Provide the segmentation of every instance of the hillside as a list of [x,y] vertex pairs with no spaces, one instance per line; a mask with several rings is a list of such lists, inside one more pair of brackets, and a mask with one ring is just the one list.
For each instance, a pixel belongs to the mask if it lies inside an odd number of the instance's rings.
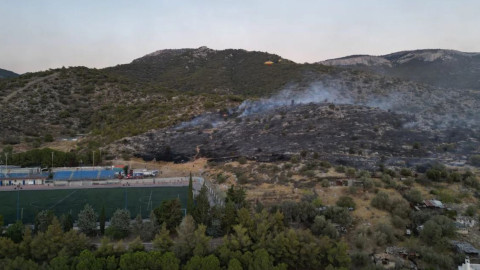
[[[52,140],[67,139],[86,133],[87,140],[82,143],[93,147],[103,145],[120,138],[139,134],[151,129],[167,127],[187,120],[203,112],[224,109],[237,105],[247,97],[255,97],[277,91],[287,83],[298,82],[308,77],[301,73],[315,72],[320,75],[336,69],[319,65],[313,66],[303,66],[270,54],[240,50],[215,51],[205,48],[193,49],[167,50],[153,53],[127,64],[101,70],[78,67],[65,68],[25,74],[17,78],[0,82],[0,112],[3,116],[0,123],[5,128],[0,131],[1,145],[14,145],[19,151],[40,146]],[[265,66],[263,62],[270,59],[276,62],[273,66]],[[190,66],[190,71],[186,68],[185,63]]]
[[362,70],[372,71],[381,74],[433,85],[434,86],[446,88],[480,89],[480,53],[469,53],[451,50],[432,49],[427,50],[403,51],[381,56],[359,55],[350,56],[317,62],[326,65]]
[[0,68],[0,79],[5,78],[13,78],[19,76],[19,74],[17,74],[11,71],[3,69]]
[[153,90],[147,86],[140,86],[126,79],[99,70],[80,67],[65,69],[59,69],[23,75],[15,79],[0,83],[0,112],[3,116],[0,120],[1,129],[0,136],[2,145],[20,145],[24,148],[38,147],[43,144],[55,139],[76,137],[80,134],[86,134],[88,146],[95,147],[122,137],[139,134],[153,128],[165,127],[188,119],[196,113],[204,111],[206,106],[211,109],[227,105],[237,97],[230,96],[198,95],[194,96],[170,91]]
[[266,162],[290,159],[294,156],[303,153],[310,155],[316,154],[319,159],[333,163],[373,170],[380,164],[391,166],[413,166],[430,163],[434,160],[445,162],[466,162],[465,156],[469,156],[475,153],[480,137],[473,130],[454,128],[445,130],[437,129],[425,129],[418,126],[412,127],[411,123],[419,119],[411,115],[404,115],[363,106],[351,105],[335,105],[331,103],[305,104],[281,106],[270,110],[244,114],[246,111],[233,111],[228,115],[211,114],[176,127],[152,131],[135,137],[123,139],[112,145],[109,151],[117,154],[129,153],[147,160],[160,160],[182,162],[201,157],[205,157],[221,161],[245,157],[251,160]]
[[[190,91],[198,93],[242,94],[252,96],[264,96],[276,91],[289,83],[300,82],[304,77],[306,72],[315,71],[326,73],[334,69],[320,65],[312,66],[301,65],[275,55],[262,52],[233,49],[221,50],[213,50],[206,47],[195,49],[160,50],[135,60],[128,64],[116,66],[105,70],[115,74],[124,76],[140,84],[152,83],[169,90]],[[268,66],[263,63],[271,60],[275,64]]]
[[[281,99],[284,105],[294,101],[305,104],[309,102],[319,103],[348,104],[380,109],[377,114],[392,112],[408,118],[416,118],[408,126],[430,132],[437,129],[448,130],[452,127],[468,127],[474,129],[479,126],[478,111],[480,107],[480,93],[474,90],[446,89],[362,71],[345,69],[317,64],[299,64],[268,53],[232,49],[217,51],[203,47],[195,49],[163,50],[152,53],[126,64],[99,70],[82,67],[65,68],[25,74],[13,79],[0,81],[0,113],[4,116],[0,120],[0,146],[13,145],[17,152],[46,145],[54,147],[51,142],[76,137],[81,137],[76,146],[95,149],[121,139],[141,134],[151,130],[162,130],[177,126],[196,118],[211,114],[225,114],[240,105],[245,106],[244,100],[262,100],[249,110],[268,109],[271,105],[262,103],[265,99],[273,96],[273,100]],[[264,65],[267,60],[273,61],[273,65]]]

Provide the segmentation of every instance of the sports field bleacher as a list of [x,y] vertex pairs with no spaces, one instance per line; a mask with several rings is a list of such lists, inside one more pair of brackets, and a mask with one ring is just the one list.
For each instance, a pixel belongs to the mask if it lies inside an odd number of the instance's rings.
[[115,171],[113,170],[67,170],[63,171],[60,171],[54,172],[53,176],[53,180],[92,180],[111,179],[115,178]]
[[53,174],[53,180],[69,180],[72,174],[72,171],[58,171]]
[[37,174],[21,173],[0,173],[0,179],[4,178],[19,178],[17,179],[26,178],[39,177],[43,176],[41,174]]
[[110,179],[115,177],[115,171],[113,170],[103,170],[100,172],[99,179]]
[[[69,168],[63,167],[65,168],[54,168],[52,180],[92,180],[111,179],[115,178],[115,174],[124,170],[116,170],[108,168],[102,167],[89,167]],[[19,179],[44,178],[49,178],[51,173],[47,171],[42,172],[40,168],[13,168],[9,170],[4,169],[0,171],[0,179]]]

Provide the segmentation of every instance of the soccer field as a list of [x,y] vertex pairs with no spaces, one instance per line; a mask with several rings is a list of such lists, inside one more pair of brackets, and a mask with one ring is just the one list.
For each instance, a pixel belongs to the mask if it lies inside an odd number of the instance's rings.
[[52,210],[58,217],[65,213],[71,213],[75,221],[78,213],[82,209],[86,203],[90,204],[99,215],[103,205],[104,206],[108,220],[116,209],[127,207],[133,218],[140,212],[144,218],[149,217],[151,210],[159,206],[163,200],[179,198],[183,207],[186,207],[188,186],[183,187],[139,187],[117,188],[70,189],[44,190],[34,190],[6,191],[0,192],[0,215],[3,215],[6,224],[13,223],[17,220],[17,197],[19,203],[18,212],[23,223],[33,223],[36,213],[42,210]]

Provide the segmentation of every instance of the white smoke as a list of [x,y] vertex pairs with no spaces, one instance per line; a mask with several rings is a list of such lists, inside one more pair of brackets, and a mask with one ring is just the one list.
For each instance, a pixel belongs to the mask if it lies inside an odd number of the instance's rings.
[[248,116],[248,115],[261,113],[267,111],[280,107],[299,104],[320,103],[349,104],[355,104],[352,98],[337,90],[332,88],[328,88],[317,82],[312,84],[307,89],[298,90],[298,87],[294,86],[289,87],[281,91],[277,94],[267,99],[262,99],[253,101],[249,100],[243,102],[235,111],[241,112],[240,117]]
[[[459,123],[461,118],[466,124],[478,124],[478,117],[474,116],[472,121],[467,121],[473,118],[466,115],[457,116],[455,121],[447,121],[454,108],[441,106],[442,99],[437,98],[434,92],[422,92],[420,96],[413,95],[404,89],[386,88],[381,91],[366,91],[362,93],[362,89],[358,89],[347,86],[349,85],[331,83],[331,81],[328,86],[321,82],[316,82],[306,86],[292,85],[283,89],[278,93],[269,98],[264,98],[257,100],[247,100],[237,107],[229,109],[229,115],[226,117],[217,113],[207,113],[199,116],[187,122],[181,123],[176,129],[195,127],[214,127],[226,123],[226,120],[235,117],[245,117],[254,114],[260,114],[281,107],[313,103],[315,104],[328,103],[339,105],[359,105],[377,108],[383,110],[413,116],[416,120],[405,124],[406,128],[424,127],[432,126],[434,120],[439,121],[443,124],[433,126],[446,128],[453,123]],[[435,108],[441,108],[446,111],[441,115]]]

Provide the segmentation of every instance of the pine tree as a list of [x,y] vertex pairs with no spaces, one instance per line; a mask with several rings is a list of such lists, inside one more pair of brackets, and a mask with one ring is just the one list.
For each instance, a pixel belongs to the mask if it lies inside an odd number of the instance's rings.
[[89,236],[94,235],[97,227],[96,221],[97,219],[97,215],[93,209],[90,205],[86,204],[84,208],[78,215],[78,226],[81,232],[82,232]]
[[153,211],[156,217],[156,222],[159,224],[166,223],[167,229],[173,230],[179,225],[182,220],[182,214],[180,201],[178,198],[176,199],[162,201],[160,207],[155,208]]
[[62,227],[64,232],[66,232],[72,229],[73,227],[73,219],[71,214],[70,213],[62,215],[60,219]]
[[197,204],[193,212],[193,216],[197,224],[201,224],[208,225],[209,223],[209,216],[210,206],[208,198],[207,189],[204,183],[197,197]]
[[173,242],[170,236],[170,233],[165,224],[164,222],[161,227],[160,231],[155,237],[153,241],[153,245],[156,250],[158,250],[163,253],[166,252],[170,251],[171,247],[173,246]]
[[194,206],[193,193],[193,185],[192,174],[190,173],[188,190],[187,207],[187,214],[188,214],[192,215],[194,210],[195,204]]
[[226,234],[230,232],[233,225],[236,224],[236,212],[235,205],[233,201],[229,201],[226,203],[225,210],[225,214],[223,217],[222,222],[222,226]]

